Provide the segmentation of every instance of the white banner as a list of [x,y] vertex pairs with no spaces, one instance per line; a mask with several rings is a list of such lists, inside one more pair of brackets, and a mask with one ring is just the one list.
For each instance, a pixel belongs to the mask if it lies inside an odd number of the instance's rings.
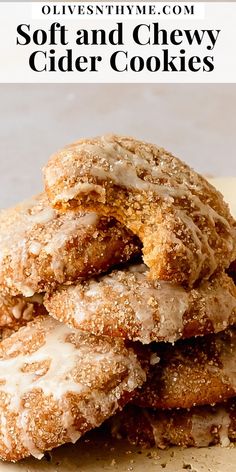
[[11,83],[167,83],[236,83],[236,2],[226,3],[195,3],[119,2],[93,3],[83,2],[49,3],[4,2],[0,4],[0,82]]

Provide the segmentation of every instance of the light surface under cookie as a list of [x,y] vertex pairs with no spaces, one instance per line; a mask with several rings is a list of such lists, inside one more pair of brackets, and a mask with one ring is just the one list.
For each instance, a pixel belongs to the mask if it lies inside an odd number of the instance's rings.
[[116,263],[128,260],[133,254],[139,251],[136,239],[119,223],[111,219],[103,218],[94,213],[68,212],[64,215],[56,211],[51,207],[45,194],[41,194],[10,209],[2,210],[0,214],[0,285],[9,289],[13,295],[22,294],[26,296],[31,296],[35,293],[49,290],[61,283],[69,283],[76,280],[80,277],[87,277],[95,273],[99,273],[107,269]]
[[131,265],[121,270],[114,270],[109,274],[78,283],[69,287],[62,287],[45,298],[45,306],[52,316],[76,328],[91,332],[95,334],[106,334],[125,338],[146,343],[153,341],[175,341],[180,338],[219,332],[223,330],[229,325],[236,322],[236,287],[230,277],[222,272],[209,281],[205,281],[197,289],[188,289],[169,282],[149,280],[147,268],[142,264],[140,265]]
[[47,316],[41,316],[21,329],[10,337],[0,343],[0,459],[14,461],[32,455],[40,459],[44,452],[67,442],[74,442],[87,431],[99,425],[127,402],[135,389],[144,382],[146,375],[133,349],[125,347],[123,341],[102,337],[96,337],[73,330]]
[[163,449],[170,445],[204,447],[216,444],[220,444],[224,447],[229,446],[231,441],[236,441],[236,403],[234,401],[212,407],[209,406],[193,408],[189,410],[184,409],[167,411],[144,409],[128,405],[123,411],[115,416],[111,421],[111,428],[114,437],[127,437],[130,443],[145,447],[154,446]]
[[110,135],[78,141],[66,147],[51,157],[44,171],[46,189],[53,206],[65,210],[76,208],[98,212],[105,215],[113,216],[139,237],[143,244],[144,261],[151,269],[150,274],[153,279],[161,279],[193,285],[197,281],[209,277],[218,269],[226,268],[235,257],[236,251],[236,231],[233,219],[221,194],[202,177],[162,148],[128,137]]

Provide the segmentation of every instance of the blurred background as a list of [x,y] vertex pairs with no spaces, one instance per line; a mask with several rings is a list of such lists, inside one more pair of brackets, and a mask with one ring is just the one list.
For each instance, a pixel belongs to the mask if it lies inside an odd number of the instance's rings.
[[213,176],[236,176],[236,153],[235,149],[236,133],[236,85],[168,84],[153,85],[139,84],[106,84],[54,85],[2,84],[0,90],[0,207],[5,207],[40,191],[42,187],[41,169],[50,155],[64,145],[80,138],[112,132],[130,135],[161,145],[184,160],[201,173]]

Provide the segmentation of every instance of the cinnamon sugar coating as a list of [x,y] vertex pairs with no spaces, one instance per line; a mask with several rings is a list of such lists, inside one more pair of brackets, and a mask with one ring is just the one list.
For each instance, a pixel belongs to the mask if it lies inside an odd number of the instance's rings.
[[117,414],[111,421],[111,427],[113,436],[118,438],[125,437],[133,444],[143,447],[155,447],[164,449],[168,446],[173,445],[189,447],[204,447],[219,444],[223,447],[229,446],[231,442],[236,441],[236,401],[234,400],[229,402],[214,406],[195,407],[188,410],[183,409],[167,411],[144,409],[137,407],[128,405],[122,412]]
[[0,330],[3,330],[2,333],[4,337],[12,332],[16,331],[22,326],[26,324],[37,316],[42,315],[47,313],[46,309],[43,304],[43,296],[39,294],[34,295],[33,297],[27,298],[19,295],[17,296],[11,296],[8,292],[4,290],[0,290]]
[[53,293],[46,296],[44,303],[50,315],[63,322],[74,327],[99,335],[103,334],[148,343],[152,341],[168,341],[173,342],[178,339],[218,332],[224,330],[227,326],[236,322],[236,287],[232,279],[224,273],[218,274],[210,280],[203,282],[197,289],[187,289],[176,284],[162,281],[153,281],[148,278],[148,271],[145,265],[131,265],[121,270],[114,270],[109,274],[87,280],[68,287],[61,287]]
[[154,279],[169,280],[191,286],[197,281],[208,278],[217,270],[226,268],[236,256],[236,230],[235,223],[221,194],[202,177],[177,158],[162,148],[128,137],[112,135],[77,141],[52,156],[44,170],[46,191],[55,208],[65,211],[69,209],[81,209],[87,211],[95,211],[104,215],[113,216],[139,237],[143,244],[143,253],[144,261],[150,268],[150,276]]
[[0,458],[4,460],[15,461],[31,455],[40,459],[44,452],[67,442],[75,442],[87,431],[99,425],[130,400],[133,391],[145,381],[146,375],[133,349],[125,346],[123,341],[102,337],[96,337],[73,330],[47,316],[42,316],[31,322],[10,337],[0,343]]
[[196,405],[204,405],[218,403],[232,397],[236,396],[236,377],[235,373],[236,359],[236,330],[232,328],[216,335],[210,335],[178,342],[173,345],[154,344],[153,349],[153,362],[156,362],[153,366],[148,374],[147,382],[138,390],[133,402],[141,407],[170,409],[175,408],[190,408]]
[[27,297],[39,292],[50,290],[58,284],[65,283],[70,283],[81,277],[87,277],[95,273],[99,273],[119,262],[126,261],[135,253],[139,252],[136,239],[120,224],[111,219],[100,217],[94,213],[69,212],[64,215],[55,211],[51,207],[45,194],[41,194],[25,202],[21,203],[13,208],[0,211],[0,285],[9,289],[13,295],[23,294]]

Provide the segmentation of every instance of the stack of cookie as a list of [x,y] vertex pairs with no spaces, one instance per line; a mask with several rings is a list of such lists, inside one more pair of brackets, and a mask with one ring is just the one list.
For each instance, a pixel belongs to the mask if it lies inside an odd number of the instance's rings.
[[2,211],[0,218],[0,324],[2,331],[0,370],[0,457],[6,460],[18,460],[31,454],[40,458],[44,452],[67,442],[75,442],[83,434],[113,416],[111,426],[113,434],[127,437],[134,443],[164,447],[169,444],[204,446],[218,442],[225,445],[236,438],[236,409],[234,403],[236,392],[236,334],[233,326],[236,322],[236,286],[226,272],[236,255],[236,234],[235,223],[220,193],[203,178],[162,148],[130,138],[113,136],[82,140],[65,148],[52,157],[44,170],[45,192],[9,210]]

